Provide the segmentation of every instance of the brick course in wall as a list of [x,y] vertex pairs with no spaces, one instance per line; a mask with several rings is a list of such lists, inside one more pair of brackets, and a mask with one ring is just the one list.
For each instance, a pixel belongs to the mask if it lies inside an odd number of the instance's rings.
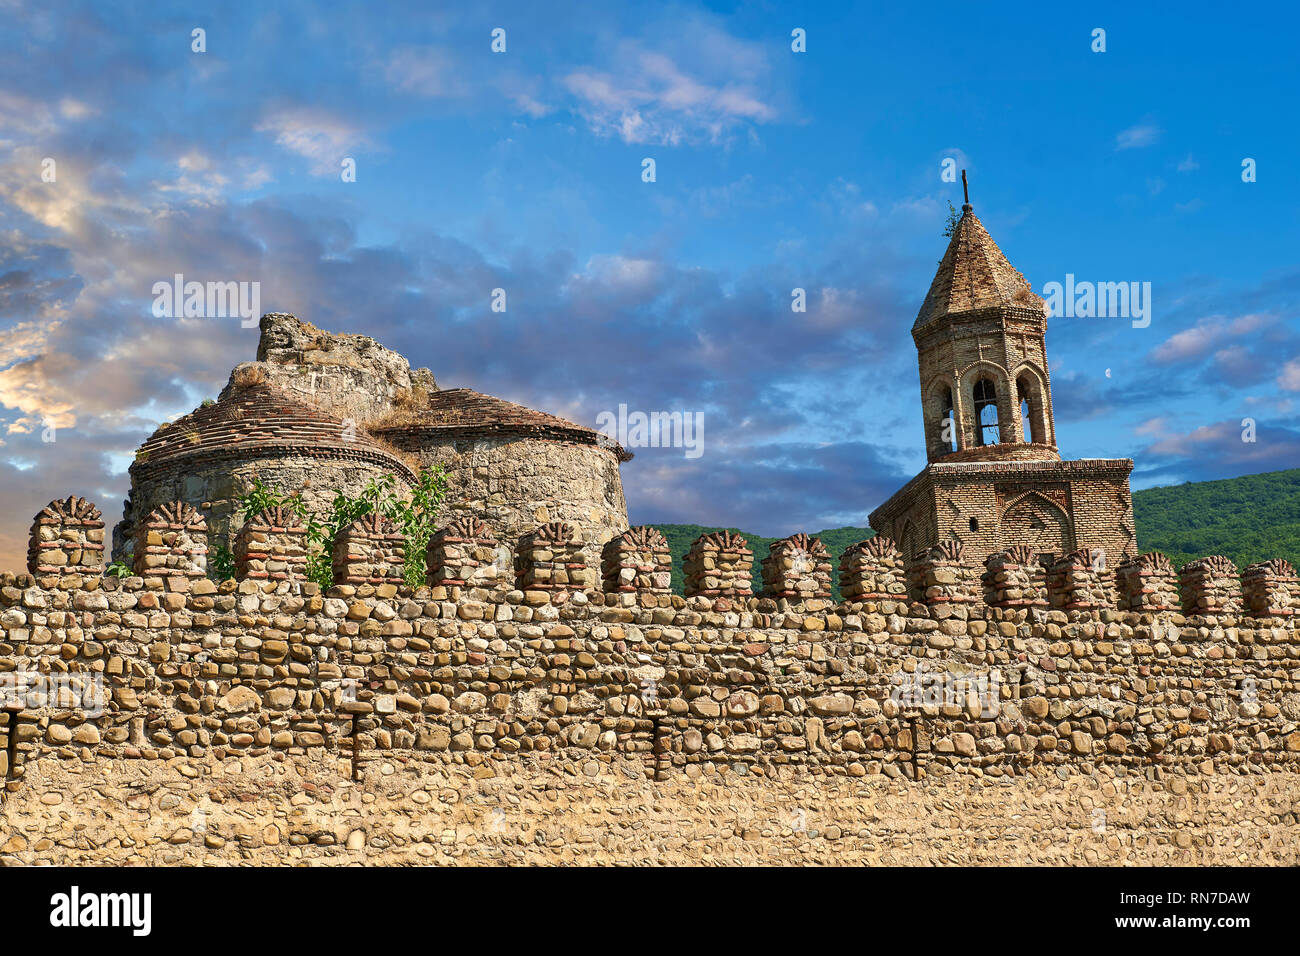
[[32,574],[95,572],[104,565],[104,524],[100,510],[83,498],[71,496],[65,499],[52,502],[36,515],[30,532],[27,568]]

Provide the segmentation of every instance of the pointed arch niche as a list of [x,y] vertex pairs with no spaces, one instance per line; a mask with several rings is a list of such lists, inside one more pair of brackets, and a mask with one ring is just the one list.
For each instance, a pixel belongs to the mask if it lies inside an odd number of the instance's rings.
[[1059,556],[1073,550],[1073,536],[1069,517],[1061,507],[1042,494],[1031,491],[1020,496],[1008,504],[1002,515],[1000,523],[1000,536],[1004,547],[1023,545],[1030,547],[1036,553],[1048,553]]

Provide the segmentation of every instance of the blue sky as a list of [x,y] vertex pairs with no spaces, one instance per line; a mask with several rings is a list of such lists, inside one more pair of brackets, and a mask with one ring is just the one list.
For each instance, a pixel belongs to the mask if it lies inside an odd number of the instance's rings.
[[[0,514],[0,565],[20,565],[29,518],[55,494],[85,493],[118,518],[131,451],[155,426],[218,392],[234,363],[253,358],[257,332],[229,319],[154,319],[152,283],[172,277],[260,282],[262,310],[293,312],[328,330],[365,332],[432,369],[443,387],[465,385],[591,424],[604,409],[679,410],[705,414],[704,455],[645,448],[623,470],[632,521],[736,525],[770,535],[866,521],[866,514],[924,464],[912,323],[943,250],[947,203],[961,204],[960,184],[940,180],[945,157],[968,169],[975,212],[1036,290],[1071,273],[1081,280],[1151,282],[1152,324],[1137,330],[1124,318],[1054,318],[1047,335],[1060,448],[1065,457],[1133,457],[1135,488],[1300,466],[1300,349],[1295,37],[1297,14],[1286,5],[1241,12],[1183,3],[1176,15],[1115,5],[1065,12],[1046,5],[478,4],[467,10],[412,4],[223,4],[212,7],[0,3]],[[792,288],[807,289],[808,312],[790,312]],[[507,290],[507,312],[489,310],[492,288]],[[343,157],[356,160],[357,182],[341,181]],[[806,30],[807,52],[791,51],[792,29]],[[1242,182],[1242,159],[1256,160],[1257,182]],[[206,30],[206,53],[192,52],[192,29]],[[506,52],[489,49],[495,27],[506,30]],[[1240,440],[1245,417],[1256,420],[1256,442]],[[42,181],[43,159],[56,159],[57,181]],[[656,160],[656,182],[641,181],[645,157]],[[1106,30],[1106,52],[1092,52],[1094,28]]]

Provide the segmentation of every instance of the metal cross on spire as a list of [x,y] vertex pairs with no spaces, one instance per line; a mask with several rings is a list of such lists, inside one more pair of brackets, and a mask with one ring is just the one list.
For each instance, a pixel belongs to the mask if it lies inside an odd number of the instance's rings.
[[962,179],[964,198],[964,211],[967,211],[971,209],[969,198],[968,186],[966,170],[962,169]]

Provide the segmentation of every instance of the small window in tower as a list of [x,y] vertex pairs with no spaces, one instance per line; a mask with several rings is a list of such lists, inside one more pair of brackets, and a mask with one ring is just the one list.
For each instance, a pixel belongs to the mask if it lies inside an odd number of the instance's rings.
[[972,516],[969,520],[969,527],[972,532],[979,530],[978,519]]
[[974,404],[977,423],[977,438],[980,445],[996,445],[1000,439],[1000,433],[995,385],[990,379],[980,379],[974,386]]
[[1021,402],[1021,416],[1023,428],[1024,441],[1031,444],[1034,440],[1030,415],[1030,406],[1028,398],[1023,398]]

